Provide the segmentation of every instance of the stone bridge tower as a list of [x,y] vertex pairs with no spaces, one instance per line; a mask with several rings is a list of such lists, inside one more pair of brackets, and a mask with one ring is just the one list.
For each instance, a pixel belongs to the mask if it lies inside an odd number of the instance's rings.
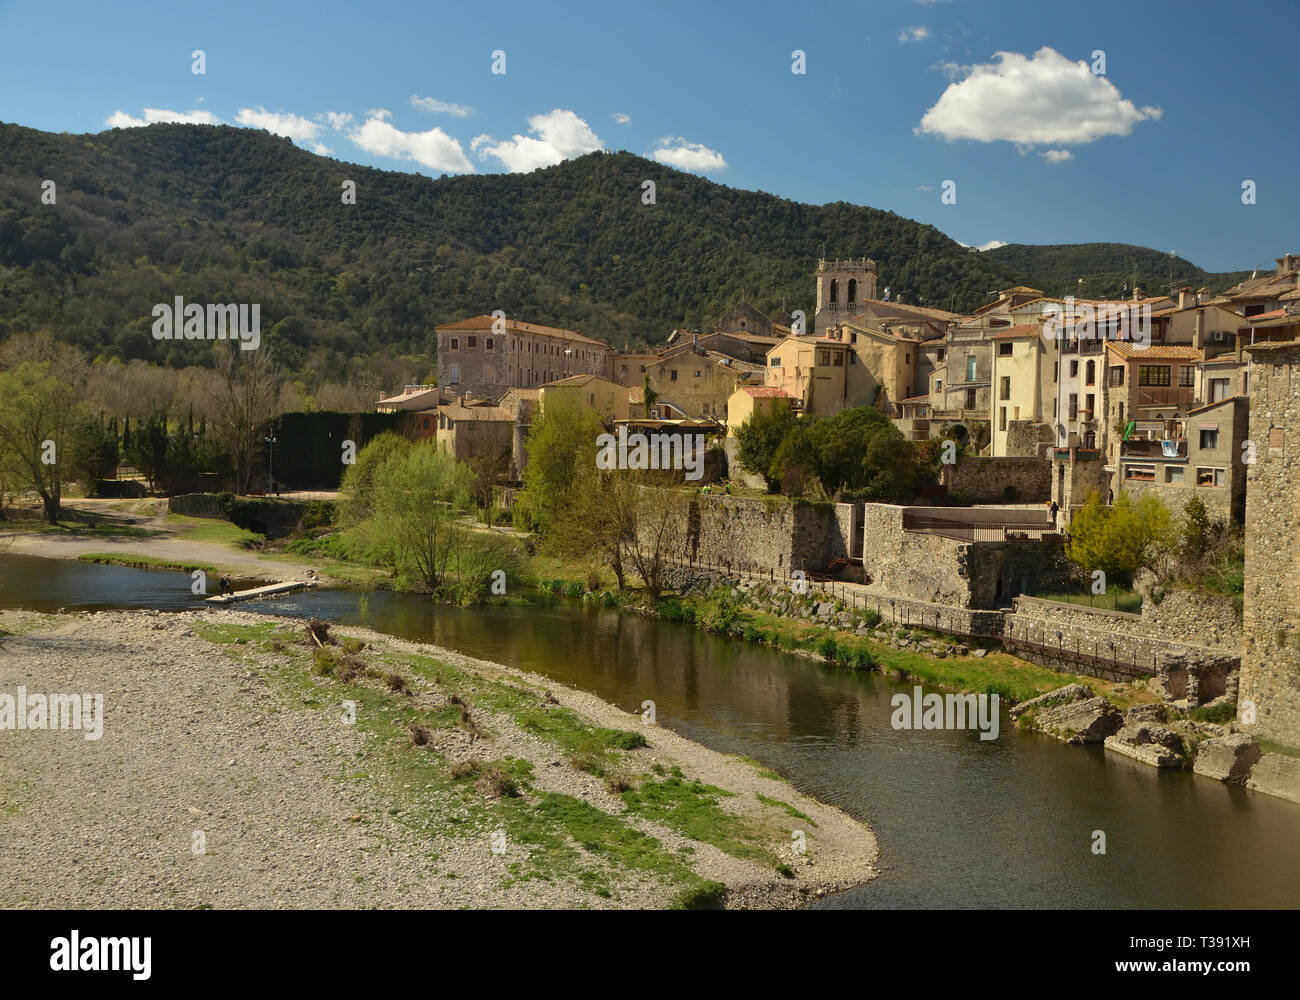
[[816,308],[812,332],[818,336],[823,335],[826,329],[851,318],[862,311],[859,304],[865,299],[877,299],[877,262],[868,258],[842,260],[819,260],[816,275]]

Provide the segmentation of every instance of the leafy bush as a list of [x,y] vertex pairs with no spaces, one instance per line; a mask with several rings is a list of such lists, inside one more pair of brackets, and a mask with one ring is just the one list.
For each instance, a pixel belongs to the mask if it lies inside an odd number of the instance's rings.
[[829,636],[825,636],[816,643],[816,652],[823,657],[826,661],[831,662],[835,661],[838,654],[839,648],[834,638]]

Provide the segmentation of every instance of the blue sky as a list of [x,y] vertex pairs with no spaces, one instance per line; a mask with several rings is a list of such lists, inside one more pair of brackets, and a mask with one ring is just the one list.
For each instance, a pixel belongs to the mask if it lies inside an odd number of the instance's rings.
[[[1058,4],[1009,0],[886,0],[876,3],[472,3],[319,3],[93,4],[0,2],[0,119],[50,131],[93,132],[109,126],[183,117],[268,127],[345,161],[430,174],[528,169],[597,148],[625,150],[683,167],[729,185],[814,203],[842,200],[883,208],[933,225],[966,244],[1118,241],[1175,251],[1211,271],[1271,265],[1273,256],[1300,249],[1296,165],[1300,151],[1292,82],[1300,3],[1270,0],[1235,7],[1211,2]],[[940,203],[946,180],[955,181],[956,204]],[[1255,181],[1256,204],[1241,203],[1245,180]],[[805,52],[806,73],[792,73],[794,50]],[[491,72],[496,50],[505,52],[505,74]],[[205,74],[192,72],[195,49],[205,53]],[[1105,53],[1105,74],[1091,72],[1097,49]]]

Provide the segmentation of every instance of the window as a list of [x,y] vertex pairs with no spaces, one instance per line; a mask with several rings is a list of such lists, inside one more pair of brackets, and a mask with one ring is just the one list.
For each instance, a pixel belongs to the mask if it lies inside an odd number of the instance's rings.
[[1190,366],[1180,366],[1179,371],[1179,387],[1192,387],[1194,384],[1194,368]]
[[850,344],[856,344],[857,338],[857,334],[851,331],[850,336]]
[[849,356],[849,363],[851,366],[857,364],[857,355],[852,353]]
[[1169,465],[1165,467],[1165,484],[1180,485],[1184,484],[1184,476],[1185,470],[1183,466]]
[[1219,433],[1217,429],[1201,429],[1199,432],[1199,445],[1202,450],[1213,449],[1218,446]]
[[1121,424],[1124,420],[1124,404],[1121,400],[1118,405],[1118,419]]
[[936,379],[935,383],[935,387],[934,391],[937,393],[942,391],[943,383],[941,379]]
[[693,374],[693,378],[698,378],[702,377],[702,371],[696,369]]
[[1079,372],[1079,364],[1078,360],[1071,360],[1070,365],[1070,377],[1073,379],[1077,379]]
[[1069,396],[1069,407],[1068,414],[1071,421],[1076,420],[1078,415],[1078,395],[1072,392]]
[[999,431],[1005,431],[1007,427],[1007,407],[999,407]]
[[1095,394],[1090,393],[1085,395],[1085,404],[1084,413],[1085,411],[1090,419],[1095,411]]
[[781,363],[779,357],[774,356],[769,359],[769,363],[771,367],[780,367]]
[[819,366],[828,366],[830,363],[830,354],[829,349],[820,349],[817,351],[816,364]]
[[857,284],[856,279],[850,279],[848,283],[847,292],[847,300],[850,305],[856,303]]
[[1167,387],[1171,385],[1170,380],[1171,375],[1169,366],[1141,365],[1139,369],[1139,386]]
[[1124,366],[1110,366],[1110,385],[1114,387],[1124,386],[1124,380],[1125,370]]
[[1002,400],[1010,400],[1010,383],[1011,381],[1009,376],[1002,376],[1000,382],[1000,394],[999,398]]
[[671,370],[670,377],[670,381],[677,381],[678,377],[678,370]]
[[1208,402],[1212,403],[1221,401],[1229,396],[1229,390],[1230,380],[1225,378],[1216,378],[1209,380],[1210,397]]
[[1213,468],[1197,467],[1197,486],[1223,486],[1224,482],[1224,474],[1225,470],[1220,468]]
[[455,350],[458,349],[458,338],[451,338],[450,345],[451,349]]
[[468,336],[468,348],[476,348],[476,336]]
[[[972,382],[976,381],[976,359],[975,355],[968,355],[966,359],[966,382]],[[970,405],[973,407],[973,403]]]
[[1155,482],[1155,469],[1154,465],[1126,465],[1124,478],[1128,480]]
[[977,404],[976,395],[976,389],[970,388],[966,390],[965,408],[969,410],[974,410]]
[[833,357],[833,366],[838,367],[843,367],[843,354],[837,352]]
[[905,352],[905,364],[911,364],[910,357],[910,352]]
[[999,350],[999,356],[1012,356],[1013,352],[1013,344],[1009,342],[998,344]]
[[835,278],[830,281],[829,300],[832,305],[836,304],[838,301],[838,282]]
[[939,362],[943,361],[945,357],[945,351],[942,349],[938,349],[936,357]]
[[456,365],[452,365],[450,368],[450,383],[455,385],[460,383],[460,367]]
[[1090,386],[1096,384],[1095,371],[1095,361],[1089,360],[1086,366],[1086,374],[1085,383]]

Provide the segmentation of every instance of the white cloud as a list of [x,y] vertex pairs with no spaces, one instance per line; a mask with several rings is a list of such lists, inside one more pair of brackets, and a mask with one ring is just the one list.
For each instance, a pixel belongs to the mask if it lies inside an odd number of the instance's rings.
[[974,251],[984,251],[1008,245],[1006,241],[996,240],[991,240],[978,246],[972,246],[961,241],[957,241],[961,246]]
[[1051,149],[1044,151],[1041,155],[1048,163],[1059,163],[1073,159],[1073,155],[1069,150]]
[[477,136],[471,143],[471,149],[483,159],[493,157],[501,161],[508,171],[521,172],[556,164],[565,160],[606,148],[604,144],[594,133],[586,122],[570,110],[555,109],[548,113],[530,116],[528,120],[530,136],[516,134],[509,140],[495,141],[488,135]]
[[380,109],[370,112],[364,123],[348,132],[348,137],[355,145],[372,154],[399,160],[411,160],[428,169],[446,173],[472,173],[474,168],[464,153],[459,141],[449,136],[440,127],[421,132],[403,132],[387,121],[389,113]]
[[260,106],[256,108],[241,108],[234,118],[239,124],[254,128],[264,129],[272,134],[289,137],[296,143],[312,148],[319,152],[329,152],[326,148],[316,141],[322,128],[319,123],[294,114],[269,112]]
[[413,94],[410,98],[410,104],[417,109],[433,113],[442,113],[455,117],[465,118],[474,115],[473,107],[441,101],[431,97],[421,97]]
[[931,192],[935,189],[933,185],[918,185],[915,190],[923,192]]
[[326,111],[322,117],[327,121],[331,128],[337,131],[341,131],[354,119],[351,113],[342,112]]
[[926,39],[930,36],[930,29],[926,26],[914,26],[902,29],[896,38],[900,44],[905,43],[922,41]]
[[913,132],[939,135],[946,139],[969,139],[982,142],[1009,141],[1027,149],[1037,144],[1084,144],[1109,135],[1129,135],[1137,122],[1161,118],[1162,110],[1152,107],[1136,108],[1107,78],[1094,75],[1085,61],[1071,61],[1049,47],[1040,48],[1031,58],[1014,52],[996,52],[996,62],[972,66],[963,80],[950,84]]
[[616,124],[626,124],[630,122],[630,118],[627,114],[621,113],[616,113],[612,116]]
[[141,126],[157,123],[181,123],[217,125],[222,121],[208,111],[194,110],[187,112],[180,112],[162,109],[145,108],[143,118],[136,118],[121,110],[114,111],[106,120],[106,126],[124,128]]
[[652,158],[657,162],[668,165],[680,170],[697,173],[703,173],[721,171],[727,169],[727,163],[720,153],[699,143],[692,143],[680,137],[673,138],[667,137],[659,140],[659,146],[652,152]]

